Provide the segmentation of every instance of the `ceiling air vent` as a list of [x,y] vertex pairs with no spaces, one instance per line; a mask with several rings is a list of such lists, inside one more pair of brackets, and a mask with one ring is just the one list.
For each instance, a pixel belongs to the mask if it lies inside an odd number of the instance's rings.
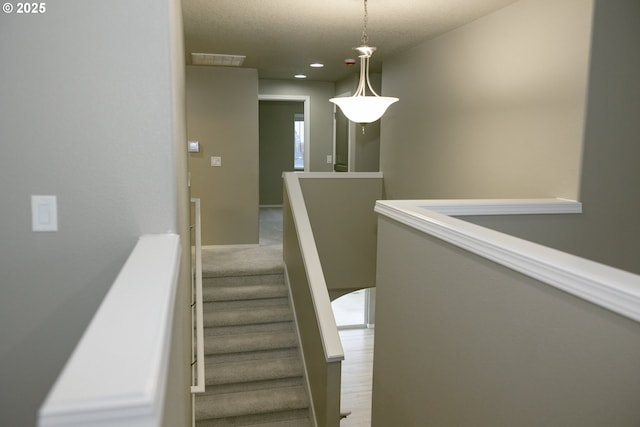
[[210,53],[192,53],[192,61],[193,65],[225,66],[233,66],[238,67],[242,65],[244,60],[247,57],[243,55],[209,54]]

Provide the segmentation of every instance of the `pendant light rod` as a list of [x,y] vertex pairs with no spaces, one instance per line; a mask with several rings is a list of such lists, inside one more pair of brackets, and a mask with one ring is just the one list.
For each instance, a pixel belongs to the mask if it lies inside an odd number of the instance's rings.
[[376,47],[362,46],[354,49],[359,52],[360,62],[361,62],[360,73],[360,78],[358,88],[353,96],[366,96],[366,88],[370,89],[369,90],[374,96],[379,97],[372,87],[369,76],[369,60]]
[[358,88],[353,96],[366,96],[366,87],[374,96],[378,97],[379,95],[374,91],[370,82],[369,73],[369,61],[376,48],[368,46],[368,35],[367,31],[368,21],[368,0],[363,0],[364,7],[363,22],[363,30],[361,40],[362,46],[353,49],[359,53],[359,56],[361,64],[360,71],[360,78]]
[[363,46],[367,46],[368,42],[367,26],[368,20],[368,15],[367,0],[364,0],[364,6],[363,27],[363,31],[361,41]]
[[[354,48],[358,53],[360,60],[360,79],[355,93],[349,97],[341,97],[331,98],[330,101],[338,106],[349,120],[358,123],[370,123],[379,119],[390,105],[398,101],[398,98],[392,97],[384,97],[377,94],[372,87],[369,76],[369,70],[370,58],[377,48],[368,46],[368,36],[367,32],[368,16],[367,0],[363,0],[364,4],[362,43],[360,47]],[[366,96],[367,88],[373,96]]]

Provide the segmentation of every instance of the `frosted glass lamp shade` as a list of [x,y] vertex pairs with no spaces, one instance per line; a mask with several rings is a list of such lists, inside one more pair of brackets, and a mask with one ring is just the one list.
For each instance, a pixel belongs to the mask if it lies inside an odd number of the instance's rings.
[[331,98],[330,101],[337,105],[349,120],[356,123],[370,123],[380,119],[390,105],[398,101],[398,98],[393,97],[373,96],[353,96],[349,97],[343,97]]

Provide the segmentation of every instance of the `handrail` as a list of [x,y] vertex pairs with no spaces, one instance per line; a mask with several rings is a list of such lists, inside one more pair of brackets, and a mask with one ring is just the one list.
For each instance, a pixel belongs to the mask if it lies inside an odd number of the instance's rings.
[[193,324],[193,312],[192,315],[192,331],[195,326],[195,340],[196,354],[193,356],[193,345],[192,348],[192,356],[195,360],[191,362],[197,374],[195,380],[195,384],[191,386],[191,393],[201,393],[205,391],[205,374],[204,351],[203,314],[202,268],[201,220],[200,198],[191,198],[191,203],[194,203],[195,223],[194,233],[195,235],[195,280],[192,295],[192,304],[195,310],[195,325]]
[[[502,233],[436,212],[429,207],[429,201],[388,201],[377,201],[375,210],[380,214],[418,230],[443,240],[559,289],[636,321],[640,321],[640,276]],[[513,204],[513,200],[506,200],[505,203]]]
[[95,426],[100,425],[161,426],[167,377],[180,258],[180,238],[175,234],[145,235],[140,238],[100,306],[39,411],[38,425],[42,427],[61,426]]
[[[570,214],[577,214],[582,213],[582,203],[574,200],[570,200],[559,198],[553,198],[551,199],[438,199],[428,200],[419,202],[421,207],[437,212],[453,216],[491,215]],[[410,206],[415,205],[415,200],[407,201],[394,201],[394,205],[399,206],[404,204]]]
[[296,173],[284,173],[283,178],[288,191],[293,220],[299,236],[299,243],[312,296],[316,309],[316,316],[322,339],[322,344],[327,362],[344,360],[344,352],[333,313],[329,296],[311,226],[307,212],[301,187]]
[[383,172],[310,172],[298,173],[297,171],[295,177],[298,179],[333,179],[331,178],[338,179],[354,178],[363,179],[374,178],[379,179],[383,178]]

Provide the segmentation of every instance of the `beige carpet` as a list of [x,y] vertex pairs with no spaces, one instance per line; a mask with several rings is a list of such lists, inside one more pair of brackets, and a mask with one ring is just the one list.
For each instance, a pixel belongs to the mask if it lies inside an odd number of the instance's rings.
[[195,417],[197,427],[204,427],[245,425],[271,427],[310,427],[309,403],[293,313],[289,303],[289,295],[283,275],[282,245],[273,244],[260,246],[240,247],[211,246],[203,248],[203,295],[205,372],[206,392],[196,395]]
[[280,273],[283,271],[282,246],[276,245],[270,245],[268,246],[242,247],[235,248],[233,247],[221,247],[211,246],[202,248],[203,277],[222,277],[230,275],[252,275]]

